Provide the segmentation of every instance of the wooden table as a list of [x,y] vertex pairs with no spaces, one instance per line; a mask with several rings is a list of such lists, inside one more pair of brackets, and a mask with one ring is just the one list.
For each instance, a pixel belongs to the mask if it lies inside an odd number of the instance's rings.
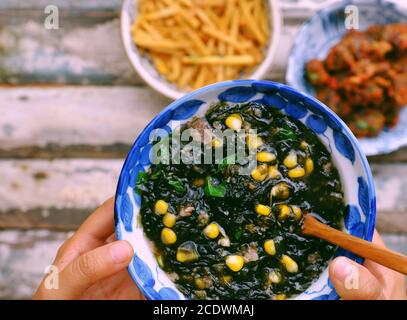
[[[135,73],[127,61],[120,41],[118,14],[121,0],[53,0],[60,10],[60,30],[48,30],[44,28],[44,7],[49,4],[47,0],[2,0],[0,4],[0,214],[0,298],[29,298],[60,245],[94,208],[114,193],[123,160],[136,136],[152,117],[170,102],[145,85]],[[407,188],[407,148],[393,154],[369,159],[375,178],[377,193],[377,226],[391,248],[407,253],[407,198],[403,195]],[[268,78],[283,83],[287,57],[295,32],[313,10],[292,10],[292,4],[287,5],[284,13],[285,25],[277,58]]]

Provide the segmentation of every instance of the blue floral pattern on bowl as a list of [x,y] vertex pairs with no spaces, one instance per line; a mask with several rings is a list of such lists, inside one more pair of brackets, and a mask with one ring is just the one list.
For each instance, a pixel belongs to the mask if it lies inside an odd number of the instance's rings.
[[[387,24],[407,21],[407,14],[406,10],[392,3],[381,0],[347,0],[318,11],[311,19],[304,24],[297,35],[289,57],[286,80],[289,85],[303,92],[314,95],[314,91],[312,87],[305,78],[304,68],[308,61],[315,58],[320,59],[325,58],[329,51],[343,36],[348,31],[345,27],[345,7],[349,5],[357,5],[359,12],[359,23],[361,30],[363,30],[374,24]],[[364,138],[359,140],[363,151],[367,156],[388,153],[394,151],[403,146],[407,145],[407,107],[401,111],[399,124],[394,128],[384,130],[379,136],[372,138]]]
[[[195,91],[172,103],[150,122],[137,139],[126,160],[121,173],[116,193],[115,210],[115,225],[117,238],[129,241],[135,249],[135,255],[128,269],[131,276],[145,296],[149,299],[185,299],[168,276],[159,266],[151,251],[149,241],[144,234],[139,215],[141,200],[134,190],[138,174],[149,167],[147,154],[150,149],[149,137],[154,129],[166,128],[167,132],[194,116],[204,116],[210,105],[219,101],[227,101],[231,103],[240,103],[254,101],[261,102],[272,108],[276,108],[298,119],[315,132],[324,144],[331,152],[333,160],[339,170],[344,190],[348,214],[344,224],[345,230],[351,234],[371,241],[375,223],[375,195],[372,176],[368,163],[356,139],[343,122],[329,109],[313,97],[298,92],[288,86],[268,81],[240,80],[218,83]],[[326,269],[306,291],[295,298],[300,299],[337,299],[338,297],[329,279],[328,272]],[[337,255],[345,255],[360,263],[364,260],[338,248]]]

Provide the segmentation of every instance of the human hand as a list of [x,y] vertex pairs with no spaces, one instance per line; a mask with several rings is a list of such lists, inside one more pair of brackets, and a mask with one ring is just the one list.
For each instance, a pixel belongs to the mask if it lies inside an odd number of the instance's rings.
[[116,241],[114,230],[114,201],[112,197],[93,213],[88,218],[80,227],[75,234],[64,243],[58,251],[53,264],[58,270],[59,289],[47,288],[46,281],[46,275],[32,298],[36,299],[50,299],[54,300],[67,299],[145,299],[131,279],[126,269],[133,256],[133,249],[127,241]]
[[[345,300],[402,300],[407,299],[405,283],[405,277],[401,274],[367,259],[363,266],[345,257],[338,257],[329,265],[329,274],[336,290],[340,297]],[[379,235],[375,230],[373,242],[380,246],[385,247],[384,243]],[[353,277],[355,286],[349,286],[349,277]]]

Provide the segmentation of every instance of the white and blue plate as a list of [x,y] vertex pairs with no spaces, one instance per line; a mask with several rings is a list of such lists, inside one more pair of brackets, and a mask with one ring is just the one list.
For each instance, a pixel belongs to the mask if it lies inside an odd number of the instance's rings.
[[[153,300],[166,299],[186,299],[183,295],[159,266],[151,250],[150,244],[143,231],[140,216],[141,197],[134,192],[139,172],[149,169],[151,144],[149,138],[154,129],[164,129],[168,132],[195,116],[203,117],[212,103],[223,101],[233,104],[257,101],[299,120],[315,133],[331,153],[332,158],[339,171],[344,191],[347,213],[344,223],[344,231],[371,242],[375,223],[375,192],[370,168],[360,145],[348,128],[330,109],[311,96],[303,94],[285,85],[268,81],[238,80],[219,83],[202,88],[187,95],[169,105],[147,125],[135,142],[124,164],[118,184],[115,201],[115,225],[117,238],[129,241],[134,249],[135,255],[128,269],[132,278],[146,297]],[[339,299],[329,278],[327,269],[320,276],[306,291],[295,298],[300,299]],[[338,249],[335,255],[344,255],[360,263],[364,260],[344,250]]]
[[[311,84],[306,80],[305,73],[305,65],[312,59],[324,59],[332,47],[339,42],[346,32],[348,31],[345,26],[345,6],[354,5],[358,8],[359,26],[361,30],[366,30],[369,26],[377,24],[387,24],[401,22],[407,23],[407,11],[394,3],[387,2],[382,0],[346,0],[321,10],[314,14],[302,27],[298,33],[295,40],[290,54],[286,76],[286,80],[288,84],[299,91],[314,95],[314,91]],[[407,107],[401,111],[400,120],[396,127],[382,131],[377,137],[359,139],[362,149],[367,156],[390,153],[407,144]]]

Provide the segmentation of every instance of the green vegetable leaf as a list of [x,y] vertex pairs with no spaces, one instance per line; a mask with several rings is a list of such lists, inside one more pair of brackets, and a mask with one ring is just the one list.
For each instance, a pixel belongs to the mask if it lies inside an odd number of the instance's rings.
[[136,184],[135,191],[139,196],[143,190],[140,189],[140,187],[148,181],[148,173],[143,171],[140,171],[138,174]]
[[181,182],[180,178],[174,176],[170,176],[169,178],[168,176],[168,183],[176,192],[180,193],[184,193],[186,190],[184,186],[182,180]]
[[218,164],[218,167],[220,171],[222,171],[228,168],[230,164],[231,165],[232,165],[236,163],[236,154],[232,154],[234,155],[230,155],[224,158],[221,163]]
[[294,131],[287,128],[280,128],[278,132],[278,136],[283,139],[286,140],[291,141],[295,141],[297,137],[296,133]]
[[225,182],[224,182],[217,184],[216,183],[215,179],[211,178],[213,177],[208,177],[206,180],[206,182],[204,190],[206,196],[217,197],[224,197],[226,193],[226,186]]
[[152,180],[155,180],[161,175],[162,171],[161,165],[158,165],[154,171],[152,172],[151,177]]
[[238,229],[235,233],[235,239],[238,241],[240,239],[244,232],[242,229]]

